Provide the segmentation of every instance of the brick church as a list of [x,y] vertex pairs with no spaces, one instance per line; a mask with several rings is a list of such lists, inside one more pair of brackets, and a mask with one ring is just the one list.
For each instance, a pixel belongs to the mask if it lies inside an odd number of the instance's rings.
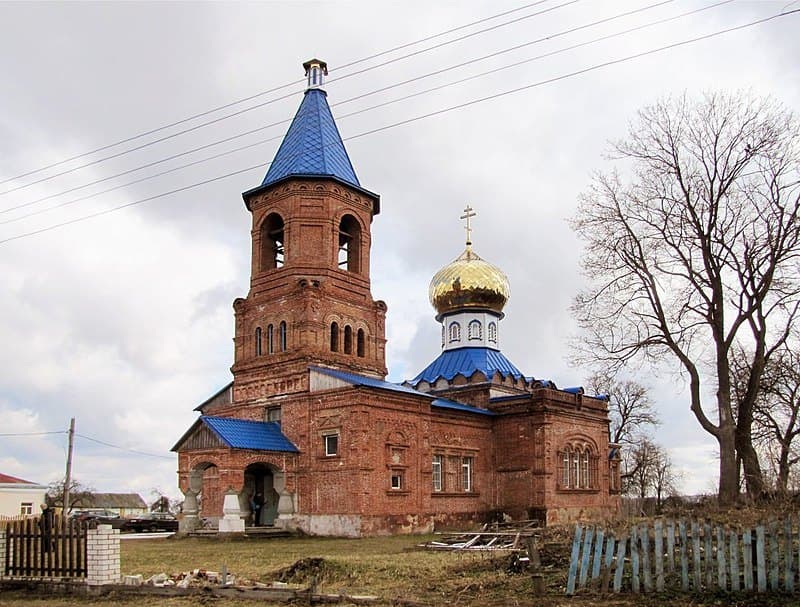
[[248,296],[234,301],[235,323],[233,381],[196,408],[200,415],[172,449],[178,453],[179,486],[185,496],[183,530],[193,529],[203,517],[216,521],[222,532],[255,524],[274,525],[314,534],[349,536],[429,532],[438,527],[470,526],[502,514],[518,519],[538,518],[545,523],[562,522],[581,516],[608,517],[618,510],[618,447],[609,443],[607,401],[526,376],[500,350],[500,326],[510,287],[502,270],[478,257],[469,241],[471,209],[466,208],[467,248],[433,277],[429,295],[442,329],[442,353],[414,378],[400,384],[386,381],[385,332],[386,303],[374,300],[370,288],[371,223],[380,210],[380,197],[360,185],[332,116],[322,84],[327,64],[315,59],[304,64],[309,82],[302,103],[261,185],[243,194],[244,204],[252,215],[252,269]]

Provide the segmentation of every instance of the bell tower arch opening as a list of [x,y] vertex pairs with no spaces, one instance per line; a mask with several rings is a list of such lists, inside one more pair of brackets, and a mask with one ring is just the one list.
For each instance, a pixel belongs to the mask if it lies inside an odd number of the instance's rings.
[[279,268],[283,267],[285,260],[285,249],[284,222],[282,217],[276,213],[270,213],[262,223],[260,233],[261,240],[260,261],[260,267],[262,271]]
[[338,267],[345,270],[356,273],[361,273],[361,226],[356,218],[348,214],[343,216],[339,224],[338,237]]

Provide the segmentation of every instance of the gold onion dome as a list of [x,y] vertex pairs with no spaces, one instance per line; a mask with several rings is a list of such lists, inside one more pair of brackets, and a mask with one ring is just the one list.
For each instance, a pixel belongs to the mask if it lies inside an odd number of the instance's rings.
[[429,291],[429,298],[439,317],[447,313],[467,309],[486,309],[502,315],[502,310],[510,295],[510,289],[507,277],[499,268],[485,261],[472,251],[471,245],[467,244],[465,251],[455,260],[438,271],[431,280]]

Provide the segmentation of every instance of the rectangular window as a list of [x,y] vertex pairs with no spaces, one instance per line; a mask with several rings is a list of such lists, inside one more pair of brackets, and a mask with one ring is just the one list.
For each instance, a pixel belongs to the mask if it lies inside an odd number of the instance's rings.
[[32,515],[33,513],[33,503],[31,502],[23,502],[20,506],[20,514],[23,515]]
[[464,492],[472,492],[473,480],[472,476],[473,472],[473,457],[462,457],[461,466],[461,487]]
[[281,407],[268,407],[265,412],[265,421],[270,422],[274,422],[280,424],[281,420]]
[[432,469],[432,475],[433,491],[440,492],[443,490],[443,478],[442,474],[443,466],[443,456],[438,454],[433,456]]
[[338,433],[336,434],[328,434],[323,437],[324,441],[325,455],[328,456],[334,456],[338,455],[338,447],[339,437]]
[[391,490],[402,490],[403,486],[402,477],[402,472],[398,471],[392,471],[391,478]]

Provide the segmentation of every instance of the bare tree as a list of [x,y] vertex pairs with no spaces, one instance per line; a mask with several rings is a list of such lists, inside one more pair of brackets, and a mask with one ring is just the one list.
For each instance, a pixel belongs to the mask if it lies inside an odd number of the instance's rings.
[[[794,341],[786,344],[772,356],[766,365],[759,386],[759,392],[753,408],[753,440],[766,460],[764,464],[772,469],[776,490],[784,495],[788,492],[791,469],[800,461],[800,441],[796,440],[800,434],[800,354],[796,351],[797,345]],[[747,357],[744,348],[738,348],[734,357],[735,383],[734,393],[740,398],[745,391],[746,365],[741,361]]]
[[635,446],[631,449],[624,462],[627,471],[623,476],[623,491],[630,495],[643,499],[651,493],[653,487],[660,448],[648,438],[642,437]]
[[[800,130],[795,116],[771,99],[757,100],[746,94],[708,94],[695,103],[684,97],[660,102],[641,110],[626,139],[613,145],[618,160],[626,162],[632,176],[626,181],[618,172],[597,175],[590,190],[584,194],[573,226],[587,244],[583,265],[590,287],[575,298],[573,309],[584,331],[577,356],[615,369],[635,359],[657,364],[676,362],[688,380],[691,413],[705,430],[715,437],[719,447],[719,500],[726,505],[736,500],[739,489],[739,458],[743,465],[749,493],[763,493],[763,478],[752,440],[753,409],[765,363],[785,341],[800,303],[800,274],[797,270],[800,251]],[[731,392],[730,351],[736,342],[752,344],[746,393],[735,416]],[[705,402],[704,393],[715,393],[712,403]]]
[[678,491],[678,484],[680,480],[680,475],[675,469],[669,454],[662,448],[660,447],[654,463],[653,484],[652,490],[656,499],[656,512],[661,514],[666,496],[675,495]]
[[624,446],[630,446],[636,443],[646,434],[648,430],[660,423],[657,415],[650,400],[647,388],[636,381],[616,378],[613,374],[605,373],[596,373],[588,379],[587,383],[590,390],[597,394],[607,394],[610,422],[610,441]]
[[[74,478],[70,480],[69,490],[69,505],[64,510],[65,516],[71,510],[77,507],[88,505],[92,503],[92,496],[94,489],[81,483]],[[49,503],[54,506],[63,507],[64,485],[64,478],[60,480],[49,484],[46,496]]]

